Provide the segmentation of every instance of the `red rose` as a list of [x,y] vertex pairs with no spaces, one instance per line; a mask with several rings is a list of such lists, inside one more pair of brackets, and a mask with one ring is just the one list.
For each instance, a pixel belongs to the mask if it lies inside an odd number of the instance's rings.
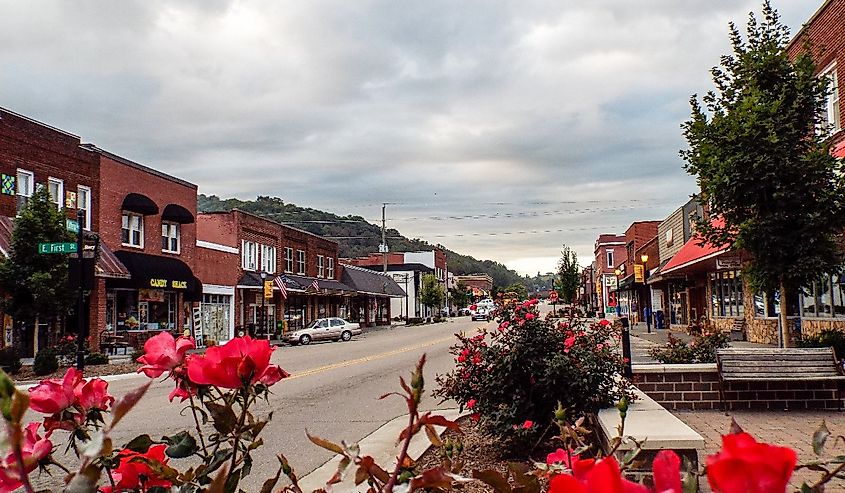
[[534,425],[533,421],[529,420],[526,420],[522,425],[522,429],[530,429]]
[[475,406],[477,402],[476,399],[470,399],[467,403],[467,408],[469,409],[473,409]]
[[[546,464],[550,465],[555,464],[562,464],[568,467],[569,461],[570,453],[565,450],[559,447],[555,452],[547,454]],[[573,455],[573,457],[578,457],[576,456]]]
[[[162,444],[150,447],[146,454],[142,454],[129,450],[123,450],[116,455],[120,462],[117,468],[113,470],[111,474],[115,484],[117,492],[138,490],[141,485],[141,478],[143,477],[144,491],[156,487],[168,488],[172,485],[171,481],[158,477],[145,461],[167,465],[167,459],[164,452],[167,445]],[[105,493],[111,493],[113,489],[109,486],[100,489]],[[132,460],[139,458],[143,460]]]
[[187,350],[196,348],[193,339],[184,337],[180,337],[176,340],[169,332],[162,332],[157,335],[147,340],[144,345],[145,354],[136,360],[144,365],[137,370],[152,378],[159,377],[162,373],[170,371],[183,363]]
[[536,316],[532,313],[526,313],[525,315],[525,319],[529,321],[534,319],[535,317]]
[[599,323],[599,325],[603,326],[607,326],[611,324],[610,323],[607,319],[602,319]]
[[758,493],[779,491],[785,491],[797,461],[797,455],[793,449],[758,442],[748,433],[724,435],[722,449],[716,454],[707,457],[707,474],[709,483],[712,489],[721,493]]
[[653,472],[653,476],[655,491],[659,493],[682,493],[682,487],[680,469],[681,461],[677,454],[670,450],[661,450],[655,457],[652,463]]
[[232,339],[224,345],[211,347],[203,356],[191,356],[187,361],[187,370],[189,379],[193,383],[201,385],[213,385],[219,387],[232,389],[239,388],[245,385],[260,383],[269,386],[290,375],[275,364],[270,364],[271,353],[274,349],[266,339],[256,340],[246,336]]
[[470,416],[470,417],[473,421],[478,422],[480,419],[480,415],[479,413],[475,413]]
[[499,325],[499,329],[502,330],[503,330],[509,327],[510,323],[509,321],[504,321]]
[[30,407],[34,410],[41,413],[51,415],[59,413],[73,405],[75,400],[74,389],[82,380],[82,373],[74,368],[69,368],[62,379],[47,379],[43,380],[37,385],[29,389]]
[[646,487],[623,479],[618,464],[613,457],[604,459],[588,469],[582,471],[579,478],[565,474],[560,474],[553,477],[550,482],[548,493],[650,493]]
[[109,409],[115,398],[108,393],[108,383],[101,379],[95,378],[87,382],[82,381],[75,387],[74,392],[76,402],[80,408],[84,414],[93,409],[104,411]]
[[[23,429],[23,441],[21,448],[25,472],[28,474],[36,468],[42,460],[48,457],[52,451],[53,445],[49,439],[41,437],[37,432],[40,425],[38,422],[32,422]],[[18,463],[13,453],[9,452],[0,465],[0,492],[10,492],[14,491],[22,485]]]

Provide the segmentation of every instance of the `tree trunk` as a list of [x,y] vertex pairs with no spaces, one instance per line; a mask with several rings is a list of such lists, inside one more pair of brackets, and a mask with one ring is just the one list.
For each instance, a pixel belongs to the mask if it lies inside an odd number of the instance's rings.
[[788,298],[785,286],[781,279],[780,286],[780,309],[781,331],[781,336],[783,343],[783,347],[786,348],[792,347],[791,335],[791,331],[788,324],[787,313]]

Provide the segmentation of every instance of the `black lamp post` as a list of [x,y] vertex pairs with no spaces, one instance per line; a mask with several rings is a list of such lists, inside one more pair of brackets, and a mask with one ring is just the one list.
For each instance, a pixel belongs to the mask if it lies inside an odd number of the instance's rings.
[[[620,318],[620,322],[622,330],[622,344],[623,366],[623,375],[627,378],[632,378],[632,360],[629,321],[628,317],[622,316]],[[616,302],[618,307],[620,302],[619,297],[619,277],[622,272],[619,268],[615,270],[617,282],[616,290],[617,296]]]
[[[643,299],[641,303],[642,305],[641,310],[642,308],[645,318],[645,313],[651,313],[650,309],[646,311],[646,302],[650,303],[650,297],[646,294],[648,294],[648,290],[646,282],[647,278],[647,262],[650,257],[646,254],[642,254],[641,259],[643,267],[643,283],[644,287],[643,292]],[[651,324],[649,320],[645,320],[647,325],[647,332],[651,334]]]

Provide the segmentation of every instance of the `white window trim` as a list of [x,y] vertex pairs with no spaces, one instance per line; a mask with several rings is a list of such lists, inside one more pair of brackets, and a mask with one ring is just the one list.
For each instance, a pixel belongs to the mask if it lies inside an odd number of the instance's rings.
[[[132,235],[132,231],[131,227],[129,229],[129,237],[130,243],[122,243],[122,246],[132,248],[144,249],[144,216],[139,214],[125,211],[122,211],[122,216],[128,216],[129,218],[134,217],[140,217],[140,244],[136,245],[136,244],[131,243]],[[131,226],[131,221],[128,221],[128,227]],[[121,233],[122,236],[122,230]]]
[[181,254],[181,228],[179,223],[168,221],[162,221],[161,225],[162,227],[162,238],[164,238],[164,233],[165,225],[170,226],[175,226],[177,247],[176,250],[169,249],[170,241],[172,237],[168,235],[168,249],[162,248],[162,253]]
[[[35,174],[31,171],[20,168],[18,168],[16,175],[16,195],[19,195],[30,198],[34,194],[35,178]],[[25,193],[20,193],[19,183],[18,176],[23,174],[29,176],[29,186]]]
[[[84,230],[91,231],[91,216],[92,218],[91,209],[93,200],[91,193],[91,188],[87,186],[82,185],[78,185],[77,190],[77,209],[82,208],[85,212],[85,225]],[[80,199],[82,195],[82,191],[86,191],[85,195],[87,198],[87,202],[83,207],[79,207],[80,203]]]
[[[834,61],[824,68],[819,74],[819,78],[824,78],[829,76],[832,71],[835,75],[833,79],[836,84],[837,91],[835,101],[830,93],[825,98],[826,108],[825,106],[826,126],[823,130],[824,134],[832,135],[842,130],[842,121],[843,115],[840,109],[841,108],[842,88],[839,79],[837,67],[837,62]],[[833,112],[839,112],[839,124],[838,127],[832,119]]]
[[333,257],[329,257],[328,259],[328,263],[327,278],[332,279],[334,279],[334,266],[335,262]]
[[61,179],[53,177],[48,177],[48,195],[50,190],[50,185],[54,184],[58,184],[58,189],[57,193],[58,197],[58,203],[52,202],[58,207],[58,211],[64,209],[64,181]]
[[[285,261],[284,272],[289,273],[293,273],[294,261],[295,263],[293,252],[294,252],[293,248],[289,247],[285,247]],[[289,265],[290,263],[290,268],[288,268],[288,260],[290,260]],[[288,258],[288,252],[291,255]]]
[[275,274],[276,270],[276,248],[273,246],[261,244],[261,267],[262,271],[271,274]]
[[[242,269],[250,271],[255,271],[259,268],[258,261],[258,244],[250,241],[242,240]],[[253,260],[250,264],[249,260]]]
[[614,268],[615,266],[614,262],[615,258],[614,259],[615,256],[613,250],[607,250],[606,253],[606,261],[608,268]]
[[301,275],[305,274],[307,270],[307,259],[304,250],[297,250],[297,273]]
[[317,278],[321,278],[325,277],[325,257],[322,255],[318,255],[317,258]]

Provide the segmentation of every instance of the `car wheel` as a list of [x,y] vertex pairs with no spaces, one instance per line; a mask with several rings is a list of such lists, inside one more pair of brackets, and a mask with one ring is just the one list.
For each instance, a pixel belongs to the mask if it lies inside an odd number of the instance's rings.
[[352,333],[349,331],[343,331],[341,335],[341,340],[345,342],[349,341],[352,337]]
[[299,339],[300,344],[304,345],[308,345],[311,341],[311,337],[308,335],[302,335]]

